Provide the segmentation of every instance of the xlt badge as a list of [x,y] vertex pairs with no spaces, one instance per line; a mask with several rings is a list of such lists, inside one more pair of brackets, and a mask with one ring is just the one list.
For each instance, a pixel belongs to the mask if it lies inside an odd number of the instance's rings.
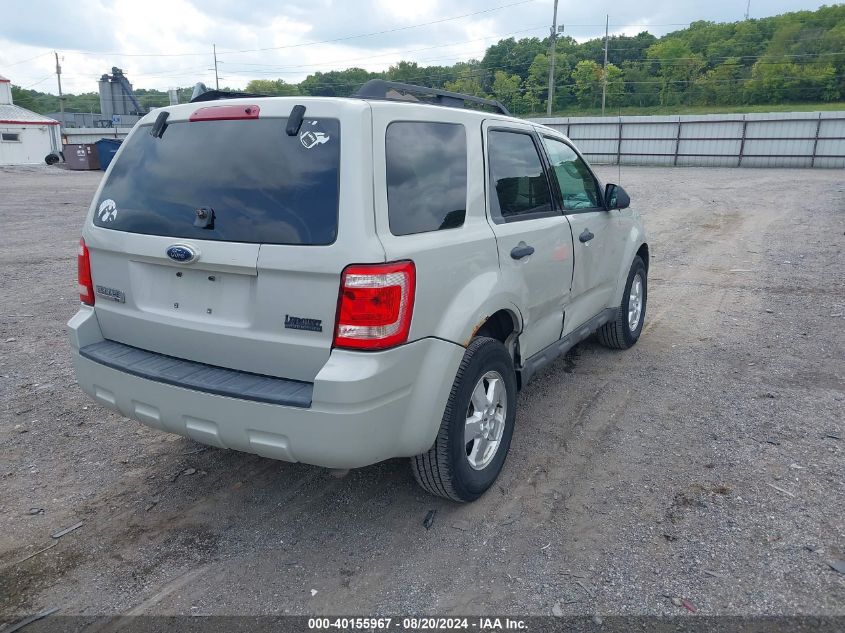
[[284,327],[288,329],[308,330],[309,331],[322,332],[322,321],[319,319],[306,318],[288,315],[286,313],[285,318]]

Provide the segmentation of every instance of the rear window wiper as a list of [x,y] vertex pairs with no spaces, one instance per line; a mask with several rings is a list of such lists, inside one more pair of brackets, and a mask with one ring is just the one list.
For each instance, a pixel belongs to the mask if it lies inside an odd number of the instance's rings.
[[166,111],[160,113],[157,117],[150,131],[150,135],[156,138],[161,138],[163,135],[167,127],[167,119],[170,113]]
[[295,105],[292,109],[286,127],[286,134],[289,136],[296,136],[298,133],[301,127],[306,109],[304,105]]

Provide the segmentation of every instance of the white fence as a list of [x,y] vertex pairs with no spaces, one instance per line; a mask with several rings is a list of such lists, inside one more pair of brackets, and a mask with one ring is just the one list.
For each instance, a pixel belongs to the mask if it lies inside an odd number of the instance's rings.
[[102,138],[120,139],[124,139],[132,129],[131,127],[121,128],[66,128],[62,130],[62,136],[66,144],[89,143],[94,143]]
[[845,111],[833,112],[805,112],[746,114],[545,118],[531,119],[563,132],[572,139],[589,161],[598,164],[757,167],[845,167]]

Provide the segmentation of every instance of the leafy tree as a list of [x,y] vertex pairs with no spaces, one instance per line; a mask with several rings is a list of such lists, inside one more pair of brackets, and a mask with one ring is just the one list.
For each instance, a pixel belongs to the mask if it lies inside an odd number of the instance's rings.
[[598,63],[592,60],[583,60],[577,63],[571,75],[574,85],[573,90],[578,103],[583,107],[590,108],[594,108],[598,105],[601,93],[602,73],[602,68]]
[[386,74],[386,78],[395,81],[413,84],[426,83],[422,80],[426,75],[426,69],[420,68],[416,62],[400,61],[398,64],[390,66]]
[[449,81],[445,82],[444,88],[450,91],[480,97],[486,97],[490,96],[484,92],[478,79],[473,76],[466,75],[457,78],[453,81]]
[[746,71],[739,58],[729,58],[723,63],[708,71],[697,80],[695,85],[696,95],[696,102],[709,105],[725,105],[737,102],[737,95],[742,93],[743,77]]
[[514,74],[510,75],[503,71],[497,70],[494,74],[494,80],[492,86],[492,91],[493,97],[501,102],[514,114],[520,114],[525,112],[526,108],[521,92],[521,80],[519,75]]
[[606,94],[606,106],[613,107],[621,105],[624,97],[624,79],[622,70],[613,64],[608,64],[606,71],[607,85],[605,89],[605,70],[597,62],[590,60],[583,60],[576,65],[572,75],[574,86],[573,90],[580,106],[587,108],[595,108],[600,106],[603,90]]
[[646,50],[646,57],[657,64],[659,76],[661,80],[661,94],[660,101],[661,105],[670,105],[680,103],[697,76],[705,66],[705,62],[702,56],[693,52],[683,40],[670,38],[653,45]]
[[360,68],[351,68],[341,71],[317,72],[308,76],[298,85],[302,94],[318,96],[350,96],[365,82],[374,78],[383,78],[382,73],[372,73]]
[[13,84],[11,88],[13,102],[21,107],[34,111],[38,111],[39,103],[33,91],[25,90]]
[[[610,62],[606,69],[606,105],[609,107],[617,107],[622,105],[624,100],[625,90],[623,72],[620,68]],[[601,79],[604,80],[604,73]]]
[[651,74],[650,69],[651,64],[640,62],[625,62],[623,70],[623,75],[626,91],[623,104],[644,107],[653,106],[659,103],[660,97],[659,81]]
[[275,96],[295,96],[300,94],[299,86],[293,84],[289,84],[282,79],[271,80],[263,79],[249,81],[244,91]]
[[[525,81],[525,92],[524,97],[531,112],[545,111],[548,95],[549,54],[541,53],[537,55],[529,68],[528,75]],[[553,111],[563,108],[572,101],[572,93],[570,89],[571,74],[572,70],[569,60],[569,55],[564,52],[557,52],[555,58],[555,89]]]
[[[516,40],[512,37],[500,41],[489,47],[481,61],[481,65],[491,73],[500,70],[507,73],[513,73],[523,78],[527,76],[528,70],[537,54],[548,50],[550,42],[541,40],[537,38],[527,38]],[[495,80],[495,75],[490,76]]]

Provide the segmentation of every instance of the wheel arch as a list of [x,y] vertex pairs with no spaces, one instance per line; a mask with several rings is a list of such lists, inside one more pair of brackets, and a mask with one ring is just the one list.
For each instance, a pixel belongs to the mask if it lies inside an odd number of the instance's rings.
[[647,273],[649,269],[649,257],[650,257],[648,244],[644,242],[641,244],[636,253],[636,255],[640,256],[645,265],[646,271]]
[[635,256],[640,256],[643,260],[648,274],[650,259],[650,251],[643,232],[637,225],[631,228],[626,239],[626,243],[624,253],[619,264],[616,279],[616,286],[611,303],[606,307],[616,307],[620,304],[630,268]]

